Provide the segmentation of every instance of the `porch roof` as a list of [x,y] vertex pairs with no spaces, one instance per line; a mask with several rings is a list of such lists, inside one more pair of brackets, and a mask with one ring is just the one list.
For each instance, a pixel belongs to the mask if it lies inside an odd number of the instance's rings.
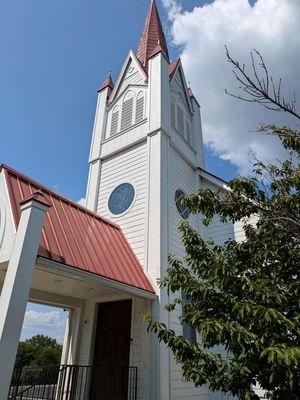
[[0,172],[3,171],[8,191],[16,230],[20,219],[20,203],[27,197],[39,190],[43,193],[51,206],[46,215],[37,256],[59,263],[96,275],[140,289],[153,293],[155,292],[152,286],[124,235],[120,227],[112,222],[90,211],[76,203],[58,194],[41,184],[23,175],[17,171],[5,165],[0,165]]

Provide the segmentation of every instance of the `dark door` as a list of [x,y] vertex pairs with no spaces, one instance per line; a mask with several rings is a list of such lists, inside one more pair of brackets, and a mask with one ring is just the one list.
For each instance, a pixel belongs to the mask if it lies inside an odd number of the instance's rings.
[[130,349],[131,317],[132,303],[130,299],[129,301],[123,301],[104,303],[99,304],[95,343],[94,358],[94,367],[92,380],[91,395],[91,400],[127,400],[128,396],[129,363]]

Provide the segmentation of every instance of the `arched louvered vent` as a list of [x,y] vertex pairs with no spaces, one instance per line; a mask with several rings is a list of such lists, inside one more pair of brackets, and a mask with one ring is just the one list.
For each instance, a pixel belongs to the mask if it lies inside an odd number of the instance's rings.
[[191,129],[190,124],[187,120],[186,123],[186,130],[187,140],[191,145]]
[[119,111],[119,110],[118,106],[117,108],[116,106],[112,113],[111,124],[110,135],[112,136],[117,134],[118,130]]
[[184,113],[182,108],[178,105],[177,106],[177,127],[180,134],[184,136]]
[[125,95],[123,104],[122,108],[121,125],[121,130],[124,130],[129,128],[132,126],[133,108],[133,100],[134,102],[133,94],[132,92],[128,92],[126,96]]
[[142,121],[144,117],[144,93],[141,92],[138,96],[137,98],[136,105],[136,118],[135,122],[138,123]]
[[172,98],[170,106],[171,120],[171,127],[175,129],[175,104],[173,99]]

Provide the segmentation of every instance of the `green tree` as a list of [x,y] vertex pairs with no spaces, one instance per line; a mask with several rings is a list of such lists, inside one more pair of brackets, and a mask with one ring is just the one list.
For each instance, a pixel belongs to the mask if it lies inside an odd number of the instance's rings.
[[16,360],[16,366],[26,366],[30,367],[37,366],[43,366],[56,365],[60,364],[62,350],[62,346],[57,343],[56,339],[51,338],[43,335],[38,335],[19,343],[19,345]]
[[[258,398],[252,387],[257,384],[267,391],[269,399],[300,399],[300,282],[299,277],[300,255],[300,168],[299,164],[300,144],[300,131],[285,126],[279,127],[272,124],[259,128],[263,133],[277,136],[287,151],[287,159],[276,165],[269,165],[259,161],[254,164],[253,178],[240,177],[229,182],[227,191],[200,190],[197,194],[188,197],[184,201],[192,213],[202,213],[204,225],[209,225],[216,215],[223,223],[243,221],[246,238],[241,244],[231,239],[223,245],[216,245],[212,240],[206,241],[185,221],[179,227],[186,253],[183,260],[170,255],[168,271],[159,284],[178,297],[166,307],[170,312],[180,303],[184,310],[181,321],[197,330],[201,340],[197,343],[193,343],[147,316],[150,330],[173,351],[176,361],[182,365],[184,377],[199,386],[206,384],[212,390],[234,395],[246,400]],[[227,57],[234,67],[234,73],[245,96],[234,96],[243,100],[258,103],[268,108],[285,112],[300,120],[293,100],[289,102],[280,95],[280,84],[276,87],[259,53],[251,53],[253,76],[247,73],[246,68],[233,60],[227,50]],[[228,355],[218,354],[213,349],[220,345],[224,346]],[[257,217],[255,227],[248,219],[253,215]]]

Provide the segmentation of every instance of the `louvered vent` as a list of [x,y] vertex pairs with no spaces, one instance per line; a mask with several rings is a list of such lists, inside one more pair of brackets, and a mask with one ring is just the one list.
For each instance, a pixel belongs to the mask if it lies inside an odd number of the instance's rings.
[[113,112],[111,122],[111,126],[110,135],[116,135],[118,130],[118,121],[119,113],[120,112],[117,111]]
[[171,103],[170,109],[171,115],[171,127],[174,128],[175,128],[175,105],[172,101]]
[[132,122],[133,106],[133,98],[126,100],[123,104],[122,110],[121,125],[121,130],[124,130],[132,126]]
[[136,123],[138,123],[142,121],[143,120],[144,108],[144,98],[143,96],[139,98],[138,97],[136,104]]
[[181,107],[177,106],[177,120],[178,130],[180,134],[184,135],[184,115],[183,111]]
[[190,144],[191,142],[191,130],[189,122],[186,122],[186,128],[187,140]]

